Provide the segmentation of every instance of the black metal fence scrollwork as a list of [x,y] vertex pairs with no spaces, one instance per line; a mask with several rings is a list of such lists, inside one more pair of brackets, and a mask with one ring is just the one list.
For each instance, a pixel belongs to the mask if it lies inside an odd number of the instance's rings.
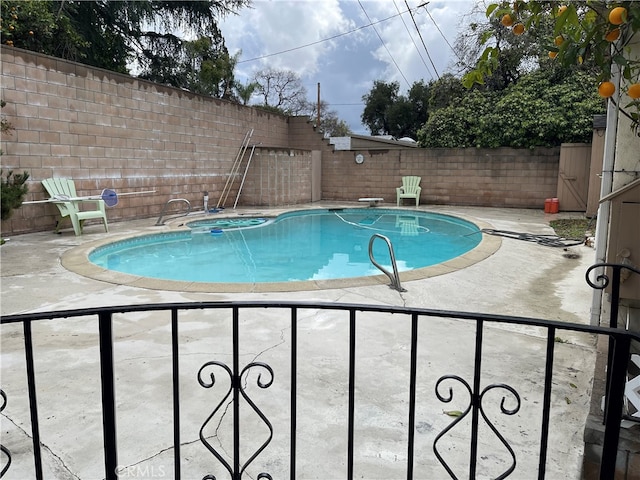
[[[246,392],[246,379],[251,369],[261,369],[265,371],[258,374],[256,383],[259,388],[266,389],[272,385],[274,378],[274,372],[270,366],[261,362],[252,362],[245,366],[239,374],[235,375],[232,369],[227,365],[217,361],[208,361],[200,368],[197,375],[199,384],[204,388],[211,389],[218,383],[214,373],[210,372],[208,377],[204,374],[209,368],[218,367],[229,377],[229,385],[223,397],[206,419],[200,429],[199,437],[204,446],[214,455],[227,471],[232,479],[241,478],[248,467],[268,445],[273,437],[273,427],[264,414]],[[268,438],[260,446],[244,463],[240,462],[239,454],[240,446],[240,431],[239,402],[240,398],[244,399],[269,430]],[[234,465],[230,464],[223,456],[207,439],[205,429],[223,406],[230,403],[233,405],[234,440],[233,439]],[[262,471],[256,478],[271,480],[271,475]],[[216,475],[210,474],[203,477],[203,480],[216,480]],[[264,382],[262,376],[265,372],[268,376]]]
[[[640,275],[640,269],[630,264],[608,263],[599,263],[591,266],[586,270],[585,278],[590,287],[597,289],[604,289],[608,287],[611,282],[614,288],[616,289],[620,286],[621,275],[622,271],[626,270]],[[592,281],[590,273],[597,269],[605,269],[602,273],[596,275],[595,281]],[[610,276],[606,274],[606,268],[612,269],[613,275],[612,273],[613,283],[611,280]]]
[[[11,454],[10,450],[5,447],[4,445],[0,444],[0,450],[6,458],[6,462],[0,471],[0,478],[2,478],[8,470],[11,464],[12,460]],[[0,403],[0,413],[3,412],[7,404],[7,397],[5,392],[0,388],[1,405]]]
[[[599,263],[591,266],[587,269],[585,276],[586,282],[593,288],[597,290],[603,290],[610,287],[611,291],[611,302],[608,327],[612,328],[618,328],[618,324],[620,291],[621,284],[624,279],[623,273],[640,275],[640,269],[629,263]],[[613,338],[609,337],[606,380],[606,392],[604,410],[604,421],[606,422],[609,414],[611,398],[617,396],[617,394],[611,394],[612,382],[612,376],[614,372],[614,357],[615,347]],[[624,418],[633,422],[639,422],[638,418],[627,415],[623,415]],[[602,268],[601,273],[597,273],[594,280],[591,279],[592,272]],[[611,274],[606,273],[608,268],[611,272]]]
[[451,403],[453,399],[453,387],[449,387],[447,395],[442,394],[440,390],[441,385],[447,381],[455,381],[461,384],[468,393],[468,404],[463,411],[455,411],[454,420],[441,432],[436,437],[433,444],[434,452],[439,461],[452,478],[457,480],[459,478],[438,449],[438,444],[444,437],[451,430],[472,412],[472,430],[469,450],[474,457],[471,462],[471,470],[469,478],[475,478],[475,464],[477,460],[475,456],[477,452],[475,445],[478,439],[478,413],[483,418],[486,424],[493,432],[508,452],[511,458],[511,465],[495,479],[500,480],[506,478],[516,469],[516,457],[515,452],[504,437],[489,418],[483,406],[483,400],[486,393],[494,389],[504,389],[515,398],[516,406],[510,409],[505,406],[507,399],[503,396],[500,405],[501,414],[514,415],[520,410],[521,399],[517,391],[510,386],[503,384],[493,384],[484,388],[481,393],[474,392],[468,382],[456,375],[444,375],[436,381],[435,391],[437,398],[444,403]]

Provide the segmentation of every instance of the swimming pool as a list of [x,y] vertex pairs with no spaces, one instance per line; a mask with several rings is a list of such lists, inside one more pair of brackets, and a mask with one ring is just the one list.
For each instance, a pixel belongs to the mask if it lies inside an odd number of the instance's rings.
[[[476,247],[483,238],[475,223],[454,216],[419,211],[386,209],[353,209],[296,210],[268,220],[255,218],[203,220],[189,224],[189,230],[143,236],[111,243],[94,249],[89,255],[90,262],[105,269],[143,277],[191,282],[238,283],[286,282],[363,277],[382,274],[371,264],[368,253],[369,240],[374,233],[382,234],[391,240],[400,272],[431,266],[455,258]],[[374,242],[373,254],[379,263],[390,268],[389,253],[385,242]],[[228,226],[208,222],[231,222]]]

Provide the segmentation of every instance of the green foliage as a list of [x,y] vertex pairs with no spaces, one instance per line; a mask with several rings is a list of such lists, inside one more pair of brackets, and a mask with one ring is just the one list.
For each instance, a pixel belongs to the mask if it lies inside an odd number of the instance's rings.
[[244,85],[236,81],[233,86],[235,90],[237,96],[243,105],[248,105],[251,98],[254,93],[258,87],[258,82],[248,82]]
[[555,75],[549,71],[537,71],[527,76],[507,90],[496,106],[493,116],[496,120],[494,124],[502,139],[502,145],[516,147],[557,146],[562,143],[587,142],[591,139],[593,115],[605,112],[604,105],[595,92],[595,81],[584,73],[576,72],[572,75]]
[[536,70],[521,77],[520,81],[511,85],[501,92],[473,89],[465,93],[450,105],[432,112],[427,122],[418,133],[419,145],[426,147],[467,147],[490,148],[505,146],[517,148],[529,148],[537,146],[557,146],[562,143],[587,142],[591,139],[593,115],[605,112],[603,103],[596,93],[595,79],[584,72],[570,72],[560,69]]
[[193,76],[203,75],[202,82],[215,83],[215,77],[226,78],[228,73],[221,74],[229,65],[207,64],[207,57],[197,64],[204,72],[185,70],[189,64],[188,43],[174,32],[188,32],[200,38],[205,37],[209,39],[216,55],[229,57],[217,25],[217,16],[238,12],[240,8],[250,5],[250,0],[205,0],[180,2],[143,0],[133,1],[96,1],[38,0],[2,1],[0,5],[2,18],[2,43],[59,57],[126,74],[132,64],[140,71],[142,78],[179,87],[187,88]]
[[347,136],[352,133],[348,125],[345,121],[340,119],[335,115],[331,116],[323,116],[321,124],[321,131],[326,135],[336,137]]
[[584,240],[588,232],[595,233],[595,228],[594,219],[579,218],[581,219],[559,219],[549,221],[550,225],[554,230],[556,235],[562,238],[580,240]]
[[416,116],[417,112],[414,108],[413,103],[403,96],[399,96],[396,101],[388,105],[385,111],[384,118],[384,122],[387,128],[383,134],[388,134],[398,138],[415,135],[412,131],[413,127],[416,123]]
[[266,111],[266,112],[287,116],[287,113],[282,109],[278,107],[267,105],[255,105],[255,108]]
[[[13,174],[13,171],[9,171],[5,177],[0,168],[0,207],[1,219],[5,220],[11,217],[13,210],[17,208],[21,205],[25,195],[28,193],[28,186],[25,184],[30,175],[26,171],[22,174]],[[1,134],[10,133],[13,128],[12,124],[2,117],[1,130]],[[0,100],[0,108],[4,108],[6,104],[5,100]],[[2,152],[0,149],[0,156]]]
[[0,195],[1,219],[5,220],[11,217],[13,210],[21,206],[25,196],[28,192],[28,185],[25,184],[30,175],[26,171],[21,174],[15,174],[10,170],[5,177],[0,169]]
[[[0,4],[2,43],[38,52],[74,60],[82,59],[80,50],[88,47],[88,43],[84,41],[74,30],[69,17],[61,10],[56,14],[54,2],[48,1],[10,1],[2,0]],[[73,5],[69,5],[69,9],[73,9]]]
[[465,90],[459,78],[457,78],[451,74],[443,74],[437,81],[429,83],[427,94],[428,101],[427,112],[427,118],[429,110],[434,110],[448,106],[463,96]]
[[372,135],[386,135],[391,134],[391,126],[389,122],[389,108],[396,103],[398,98],[399,84],[398,82],[387,83],[383,81],[376,80],[370,92],[362,97],[365,107],[361,116],[362,124],[368,127]]
[[361,117],[362,123],[368,127],[372,135],[391,135],[397,138],[407,137],[416,138],[417,131],[428,118],[433,82],[427,84],[423,81],[414,82],[406,95],[399,95],[399,84],[395,82],[388,83],[381,81],[375,81],[373,87],[370,92],[362,97],[365,107]]
[[[329,104],[326,102],[321,100],[320,105],[320,111],[321,119],[319,127],[319,131],[326,136],[340,137],[349,135],[351,131],[347,123],[338,117],[338,112],[329,108]],[[317,125],[318,107],[317,103],[309,103],[309,120],[315,125]]]
[[230,56],[225,46],[222,37],[215,38],[204,36],[190,42],[185,42],[185,48],[188,59],[179,67],[186,77],[186,86],[190,91],[219,98],[231,98],[235,83],[233,71],[237,62],[237,56]]
[[497,147],[501,145],[494,135],[485,135],[485,133],[491,133],[488,127],[488,118],[491,114],[497,95],[491,92],[482,92],[476,89],[468,92],[461,98],[442,108],[436,109],[429,115],[429,119],[418,132],[417,139],[420,146],[425,147],[463,148],[468,147]]
[[416,138],[422,147],[463,147],[494,148],[504,146],[519,148],[529,148],[537,146],[557,146],[562,143],[587,142],[591,140],[593,115],[605,112],[605,105],[596,92],[595,77],[578,68],[563,68],[547,60],[543,68],[520,74],[518,82],[512,82],[503,89],[485,88],[465,89],[460,79],[448,74],[430,83],[416,82],[407,96],[397,94],[398,84],[376,81],[370,93],[363,98],[366,103],[362,118],[373,134],[389,134],[399,138],[405,136]]
[[[552,30],[548,32],[546,41],[539,45],[539,58],[553,57],[555,62],[565,68],[573,66],[588,67],[598,82],[611,79],[615,69],[620,69],[622,82],[620,91],[626,91],[629,86],[640,81],[640,61],[635,58],[628,47],[630,43],[640,30],[640,1],[597,1],[593,0],[584,2],[532,1],[517,0],[513,2],[494,3],[487,7],[486,16],[497,25],[500,20],[506,13],[525,25],[524,37],[544,25],[551,25]],[[495,58],[498,39],[511,32],[507,27],[498,27],[482,38],[485,49],[475,67],[464,76],[464,84],[470,88],[473,84],[482,84],[500,68],[500,60],[487,62],[487,58]],[[625,105],[623,113],[631,118],[633,129],[637,130],[640,117],[640,102],[633,101]],[[609,15],[612,10],[620,7],[625,9],[620,22],[611,23]],[[619,99],[621,92],[617,91],[614,96]]]
[[[518,81],[521,76],[538,68],[543,68],[548,60],[547,51],[542,47],[552,39],[553,25],[551,21],[547,20],[525,26],[526,34],[518,35],[513,33],[512,27],[508,28],[503,26],[500,21],[505,12],[501,11],[501,15],[496,14],[497,5],[489,9],[493,14],[488,16],[486,22],[474,23],[459,35],[456,44],[461,53],[461,60],[458,64],[466,74],[463,78],[463,83],[466,88],[470,88],[475,84],[481,85],[485,88],[499,91]],[[469,65],[475,65],[475,69],[470,69]],[[511,16],[519,20],[513,12]]]

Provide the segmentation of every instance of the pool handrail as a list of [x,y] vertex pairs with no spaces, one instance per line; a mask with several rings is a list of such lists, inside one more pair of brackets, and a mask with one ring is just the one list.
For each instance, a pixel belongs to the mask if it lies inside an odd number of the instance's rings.
[[[375,232],[370,239],[369,244],[369,257],[374,266],[375,266],[390,278],[391,282],[390,287],[400,292],[406,292],[407,290],[401,286],[394,250],[391,242],[389,238]],[[390,272],[381,265],[377,263],[373,255],[373,243],[376,238],[380,238],[385,241],[388,247],[393,273]]]
[[191,211],[191,206],[190,202],[186,199],[182,198],[174,198],[176,199],[171,199],[166,202],[156,223],[155,226],[161,226],[165,224],[162,220],[165,214],[167,208],[169,204],[176,202],[184,202],[187,204],[187,208],[186,213],[177,216],[188,216]]

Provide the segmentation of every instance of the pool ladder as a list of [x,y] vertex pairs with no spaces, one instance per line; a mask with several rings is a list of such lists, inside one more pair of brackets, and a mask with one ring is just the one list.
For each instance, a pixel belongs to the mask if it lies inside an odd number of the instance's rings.
[[181,202],[186,203],[186,213],[179,215],[178,214],[176,218],[180,216],[188,216],[191,211],[191,206],[190,202],[186,199],[182,198],[177,198],[175,199],[171,199],[166,202],[156,223],[155,226],[159,226],[164,225],[163,218],[167,209],[170,204],[177,202]]
[[[391,281],[390,287],[400,292],[406,292],[407,290],[401,286],[394,252],[392,244],[389,238],[375,232],[370,239],[369,244],[369,257],[374,266],[375,266],[385,274],[388,276]],[[377,263],[373,255],[373,244],[376,238],[384,240],[388,247],[392,266],[393,268],[393,273],[390,272],[381,265]]]

